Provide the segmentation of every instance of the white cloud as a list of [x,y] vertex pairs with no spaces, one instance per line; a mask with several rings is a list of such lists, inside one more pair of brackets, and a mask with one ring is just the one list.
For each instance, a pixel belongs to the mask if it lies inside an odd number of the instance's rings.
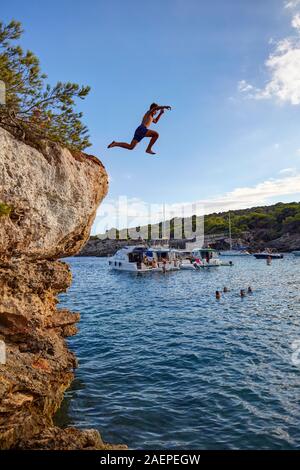
[[255,89],[254,88],[251,84],[250,84],[245,81],[246,80],[241,80],[240,82],[239,80],[238,87],[239,91],[243,93],[247,93]]
[[285,168],[279,171],[281,172],[278,173],[287,175],[289,174],[290,175],[297,175],[297,171],[296,168]]
[[[238,90],[249,98],[256,99],[270,99],[274,98],[278,101],[284,103],[289,103],[293,105],[300,105],[300,14],[295,12],[291,24],[295,31],[294,36],[285,38],[275,43],[275,49],[266,60],[265,65],[270,77],[264,87],[260,88],[255,87],[244,79],[238,83]],[[300,0],[295,0],[286,3],[286,8],[294,8],[300,5]]]
[[253,187],[247,187],[239,188],[227,193],[219,198],[218,197],[211,200],[203,201],[204,207],[219,211],[230,209],[236,209],[249,207],[257,205],[263,205],[268,203],[272,198],[279,198],[283,196],[294,195],[300,194],[300,173],[297,173],[290,176],[280,178],[267,180]]
[[292,25],[295,29],[299,29],[300,27],[300,15],[299,13],[295,15],[294,16],[292,20]]
[[106,200],[99,208],[93,229],[93,233],[103,233],[112,227],[122,228],[127,227],[134,227],[163,221],[165,212],[165,220],[169,220],[173,217],[189,216],[196,212],[199,215],[230,210],[247,208],[262,205],[266,205],[272,203],[275,199],[279,201],[282,196],[288,196],[295,199],[300,196],[300,172],[293,168],[287,168],[280,171],[281,177],[264,181],[254,186],[244,187],[237,188],[222,195],[210,199],[200,200],[190,204],[186,202],[170,204],[150,204],[138,198],[134,198],[128,199],[124,196],[116,200]]
[[300,6],[300,0],[288,0],[286,1],[285,2],[285,8],[288,8],[293,9],[297,7],[299,4]]

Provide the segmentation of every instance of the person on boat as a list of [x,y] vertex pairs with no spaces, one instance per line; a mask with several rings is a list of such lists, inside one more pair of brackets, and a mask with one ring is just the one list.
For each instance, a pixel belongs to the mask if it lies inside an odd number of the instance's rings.
[[163,272],[166,272],[167,266],[167,259],[166,258],[162,258],[163,270]]
[[135,131],[134,136],[131,143],[121,142],[112,141],[108,146],[108,148],[119,147],[124,148],[129,150],[133,150],[140,141],[145,137],[149,137],[150,141],[146,149],[146,153],[153,155],[156,153],[151,149],[158,138],[159,134],[155,131],[150,129],[149,128],[152,123],[157,123],[161,117],[164,113],[165,109],[171,110],[171,106],[161,106],[155,103],[151,103],[149,110],[145,114],[142,120],[141,124]]

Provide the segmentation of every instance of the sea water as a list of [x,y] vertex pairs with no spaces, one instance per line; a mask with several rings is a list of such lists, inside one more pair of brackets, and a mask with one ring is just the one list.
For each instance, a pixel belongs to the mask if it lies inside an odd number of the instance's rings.
[[[79,360],[76,377],[57,416],[57,422],[62,425],[71,425],[81,428],[97,428],[106,442],[127,444],[131,449],[300,449],[300,259],[288,254],[283,260],[274,260],[271,266],[252,257],[234,258],[234,266],[202,270],[137,275],[108,269],[107,260],[98,258],[72,258],[65,260],[70,264],[73,274],[73,284],[67,293],[60,296],[60,305],[81,313],[80,332],[67,341]],[[218,301],[215,297],[215,290],[222,290],[225,285],[231,290]],[[239,292],[251,285],[254,294],[241,298]]]

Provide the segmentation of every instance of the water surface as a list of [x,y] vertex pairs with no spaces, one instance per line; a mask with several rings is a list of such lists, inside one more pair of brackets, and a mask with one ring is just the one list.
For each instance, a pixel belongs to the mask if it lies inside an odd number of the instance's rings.
[[[300,260],[289,255],[283,260],[274,260],[271,267],[265,261],[252,258],[236,258],[234,268],[224,267],[196,272],[183,271],[164,274],[157,273],[138,275],[107,270],[107,260],[98,258],[68,258],[73,274],[73,284],[67,293],[60,296],[61,306],[81,312],[80,333],[69,340],[70,348],[77,354],[79,365],[73,386],[68,392],[57,419],[61,424],[97,428],[106,442],[125,443],[131,448],[154,449],[295,449],[300,447],[300,367],[292,363],[292,342],[300,338]],[[226,286],[232,290],[219,301],[215,300],[215,291]],[[239,296],[239,289],[251,286],[255,292],[242,300]]]

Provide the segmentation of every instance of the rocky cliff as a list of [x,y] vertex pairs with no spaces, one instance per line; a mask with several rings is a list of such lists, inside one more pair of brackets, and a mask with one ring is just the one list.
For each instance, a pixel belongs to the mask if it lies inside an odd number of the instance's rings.
[[119,240],[103,239],[105,240],[94,238],[90,238],[80,251],[76,256],[79,256],[105,257],[114,255],[119,249],[125,246],[136,245],[142,245],[147,246],[147,242],[143,240]]
[[64,392],[72,382],[76,359],[68,349],[64,338],[76,333],[76,325],[80,314],[57,308],[57,294],[66,290],[71,284],[71,274],[67,264],[57,259],[75,254],[87,240],[97,207],[106,194],[108,186],[106,172],[102,164],[94,157],[80,153],[74,154],[54,143],[43,143],[43,153],[17,140],[6,131],[0,128],[0,204],[5,211],[0,212],[0,339],[6,343],[7,359],[6,364],[0,365],[0,449],[19,448],[44,448],[55,449],[112,448],[103,443],[97,430],[82,431],[70,428],[63,430],[54,426],[52,419],[63,398]]

